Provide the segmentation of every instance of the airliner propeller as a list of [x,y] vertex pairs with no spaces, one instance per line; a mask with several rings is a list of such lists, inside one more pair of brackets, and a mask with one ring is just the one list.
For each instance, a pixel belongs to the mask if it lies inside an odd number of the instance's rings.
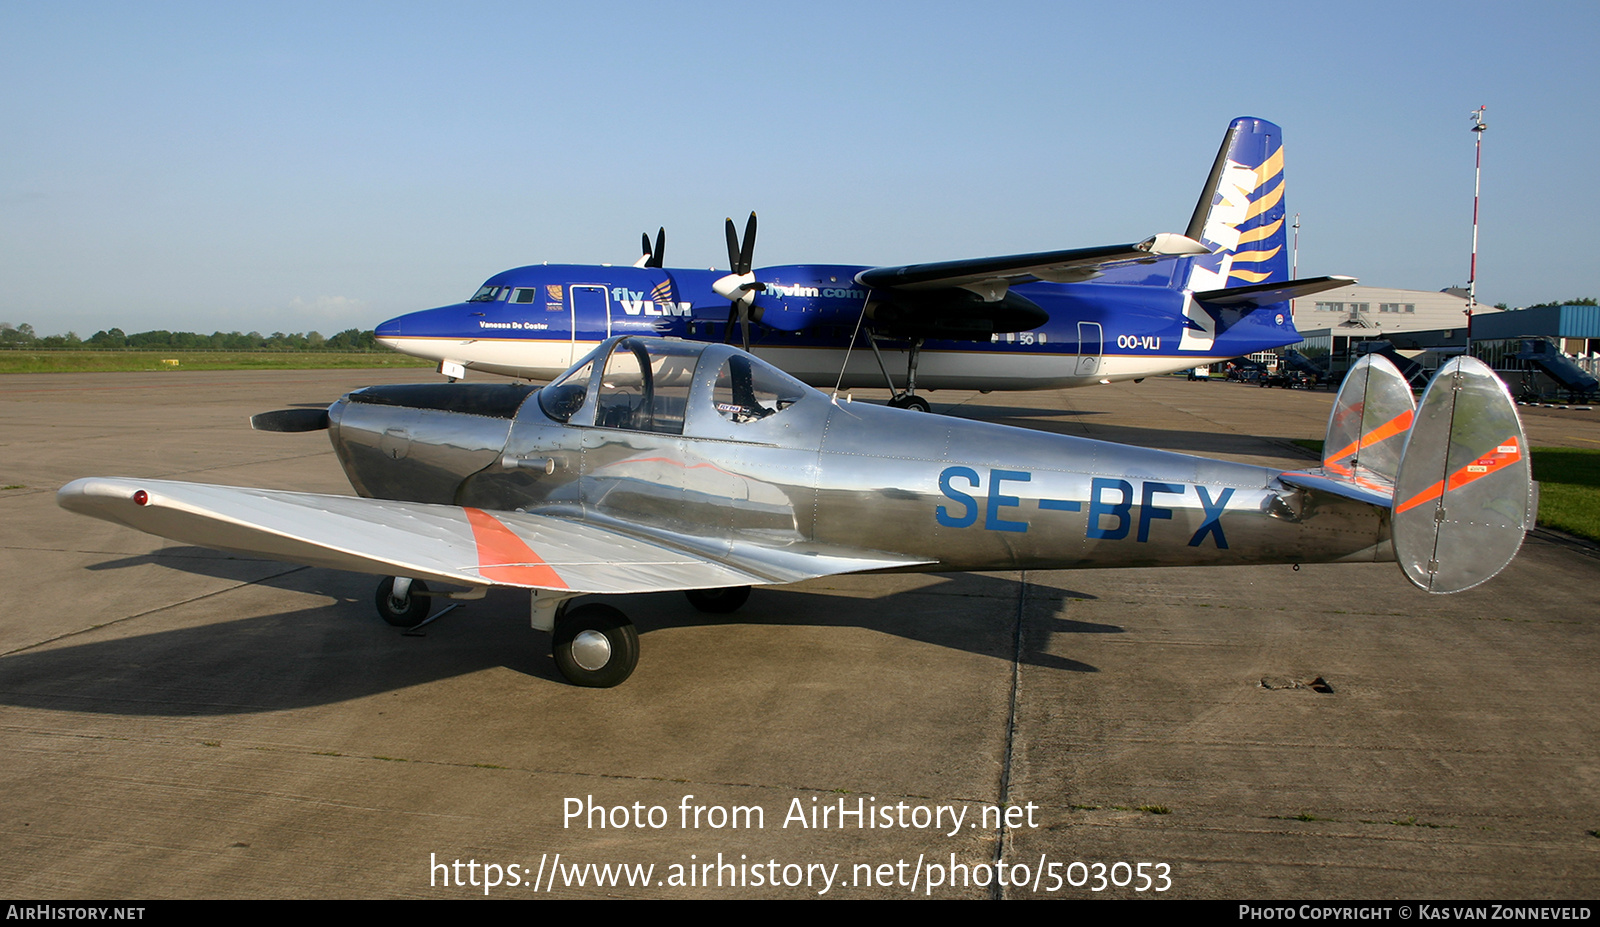
[[733,219],[727,218],[725,227],[731,273],[714,282],[711,287],[719,295],[730,300],[730,310],[724,334],[724,343],[730,343],[735,318],[739,322],[743,349],[748,350],[750,345],[749,330],[749,312],[756,293],[766,290],[766,284],[756,281],[751,270],[757,223],[756,214],[752,212],[747,223],[742,248]]
[[642,256],[634,266],[639,267],[662,268],[664,260],[664,241],[665,235],[664,227],[659,229],[653,251],[648,233],[642,233]]

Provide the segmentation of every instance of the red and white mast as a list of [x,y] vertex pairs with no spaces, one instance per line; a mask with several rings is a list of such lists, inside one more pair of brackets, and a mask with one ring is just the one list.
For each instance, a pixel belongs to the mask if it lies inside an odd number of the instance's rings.
[[1471,353],[1472,318],[1476,305],[1476,262],[1478,243],[1479,199],[1481,183],[1481,145],[1483,133],[1488,128],[1484,116],[1486,105],[1481,106],[1469,115],[1473,122],[1472,130],[1475,136],[1475,174],[1471,263],[1469,268],[1468,295],[1466,344],[1467,354]]

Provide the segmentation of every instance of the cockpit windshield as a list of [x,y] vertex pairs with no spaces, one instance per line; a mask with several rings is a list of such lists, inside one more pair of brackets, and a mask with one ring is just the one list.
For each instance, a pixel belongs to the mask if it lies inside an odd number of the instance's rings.
[[490,302],[497,301],[503,297],[509,288],[502,286],[492,286],[485,283],[467,302]]
[[749,355],[732,353],[723,363],[714,386],[712,399],[717,412],[725,419],[740,424],[755,422],[782,411],[803,397],[805,388],[796,381],[765,365],[753,362]]
[[[586,358],[537,394],[540,409],[557,422],[677,435],[683,435],[693,393],[698,408],[714,409],[723,420],[741,425],[760,421],[777,414],[804,398],[807,387],[758,359],[723,346],[661,338],[619,337],[602,344]],[[709,349],[715,366],[700,371],[700,360]]]

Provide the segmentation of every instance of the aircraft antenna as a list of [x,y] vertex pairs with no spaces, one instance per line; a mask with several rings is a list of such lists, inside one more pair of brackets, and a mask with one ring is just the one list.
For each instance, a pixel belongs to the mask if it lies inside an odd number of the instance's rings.
[[840,373],[831,397],[832,401],[837,402],[837,395],[842,385],[842,380],[847,369],[849,358],[860,332],[867,308],[870,303],[870,288],[867,295],[863,299],[863,305],[850,341],[847,346]]

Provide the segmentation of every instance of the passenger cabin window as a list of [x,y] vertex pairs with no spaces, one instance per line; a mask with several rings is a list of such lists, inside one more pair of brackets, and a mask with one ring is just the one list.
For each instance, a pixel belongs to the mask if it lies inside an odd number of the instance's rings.
[[618,343],[608,359],[601,380],[595,423],[600,426],[670,434],[682,434],[688,395],[695,366],[702,346],[653,342],[649,344],[630,338]]
[[766,366],[752,363],[749,357],[741,355],[731,355],[722,366],[713,390],[713,402],[716,409],[725,419],[741,424],[758,421],[782,411],[803,397],[804,389],[800,384]]

